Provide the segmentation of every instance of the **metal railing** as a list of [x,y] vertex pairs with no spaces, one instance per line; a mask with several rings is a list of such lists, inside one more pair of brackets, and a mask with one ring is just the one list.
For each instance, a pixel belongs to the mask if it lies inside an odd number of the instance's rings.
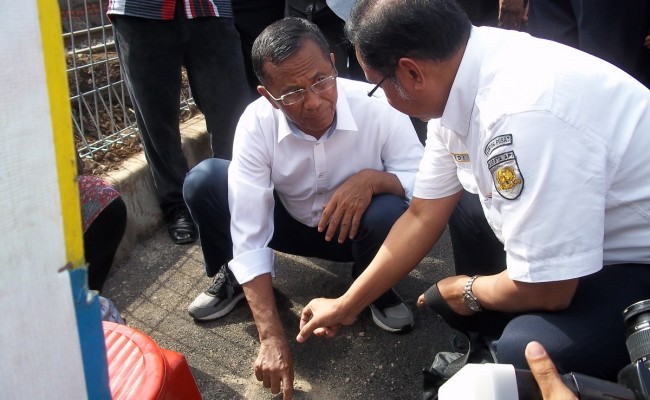
[[[115,146],[128,142],[139,141],[133,106],[125,84],[121,76],[118,57],[116,52],[112,26],[106,15],[107,0],[59,0],[63,32],[75,143],[81,157],[100,159]],[[196,108],[187,85],[184,81],[182,94],[179,103],[180,109],[188,112],[183,114],[192,114]]]

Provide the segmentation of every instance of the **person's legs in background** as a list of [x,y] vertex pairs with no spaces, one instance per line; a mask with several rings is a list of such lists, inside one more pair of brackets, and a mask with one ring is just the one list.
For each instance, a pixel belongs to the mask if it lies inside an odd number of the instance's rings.
[[647,85],[644,57],[647,51],[643,46],[644,39],[648,32],[650,0],[621,1],[615,0],[530,0],[529,11],[529,32],[534,36],[559,42],[581,50],[614,64]]
[[[184,15],[172,21],[163,21],[124,16],[113,16],[112,20],[115,33],[116,46],[120,60],[123,76],[133,101],[137,121],[147,161],[153,177],[161,209],[166,219],[170,236],[175,243],[188,243],[194,241],[196,237],[195,227],[186,209],[182,194],[182,186],[188,167],[181,145],[179,122],[179,104],[181,84],[181,72],[184,50],[180,32]],[[177,7],[177,18],[180,13]]]
[[650,0],[632,0],[628,1],[608,0],[573,0],[579,33],[579,49],[603,59],[617,66],[638,79],[642,71],[636,70],[644,51],[643,43],[648,31]]
[[259,84],[258,80],[252,69],[251,54],[253,42],[262,31],[265,28],[273,22],[282,18],[284,14],[284,0],[232,0],[232,4],[235,20],[235,25],[240,37],[244,60],[244,64],[247,80],[250,90],[251,99],[256,99],[259,95],[256,89]]
[[528,32],[533,36],[555,41],[575,48],[579,48],[579,37],[578,26],[573,8],[570,2],[565,0],[530,0],[528,13],[529,17],[528,26]]
[[193,97],[200,111],[204,114],[209,135],[210,134],[213,156],[219,158],[228,159],[232,158],[232,147],[234,134],[239,117],[251,99],[246,83],[246,77],[239,35],[231,18],[198,18],[186,21],[185,54],[183,63],[186,69]]
[[351,46],[345,37],[343,30],[344,25],[344,21],[337,16],[331,9],[328,8],[320,14],[313,21],[319,28],[328,42],[330,47],[331,52],[335,55],[335,66],[340,77],[356,80],[366,81],[365,75],[358,62],[355,53],[351,50]]
[[497,27],[498,25],[499,0],[457,0],[470,19],[473,25],[478,26],[488,26]]

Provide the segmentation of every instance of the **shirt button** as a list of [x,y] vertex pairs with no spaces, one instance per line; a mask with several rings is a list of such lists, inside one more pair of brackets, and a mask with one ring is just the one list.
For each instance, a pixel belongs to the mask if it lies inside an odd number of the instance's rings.
[[317,216],[318,214],[318,212],[317,211],[313,211],[312,214],[313,216]]
[[319,173],[319,175],[317,176],[322,177],[323,175],[323,173]]

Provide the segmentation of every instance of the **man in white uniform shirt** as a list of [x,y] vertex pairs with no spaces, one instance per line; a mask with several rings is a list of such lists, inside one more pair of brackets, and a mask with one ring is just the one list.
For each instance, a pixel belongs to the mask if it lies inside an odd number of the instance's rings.
[[[392,108],[383,96],[368,97],[372,84],[338,78],[326,40],[314,24],[299,18],[286,18],[268,26],[255,41],[252,53],[253,67],[262,85],[257,88],[262,97],[250,104],[240,119],[235,135],[232,162],[216,159],[204,160],[187,175],[184,188],[185,200],[198,227],[208,276],[215,276],[214,284],[191,304],[188,311],[196,320],[209,320],[225,316],[245,294],[257,325],[261,347],[254,367],[257,378],[276,394],[282,385],[285,399],[291,397],[293,382],[292,358],[274,300],[272,286],[274,251],[353,263],[352,276],[357,277],[373,258],[394,223],[407,208],[423,149],[408,117]],[[390,287],[370,306],[373,319],[379,327],[391,332],[406,331],[414,324],[411,310]]]
[[[412,200],[407,212],[398,220],[372,263],[340,299],[315,299],[304,309],[298,341],[304,341],[311,334],[332,336],[343,324],[351,324],[359,311],[414,268],[438,240],[452,211],[471,226],[477,213],[455,213],[468,197],[471,208],[484,214],[505,252],[505,260],[488,245],[466,246],[462,239],[474,235],[469,228],[452,245],[475,260],[456,275],[441,280],[417,301],[419,306],[442,300],[452,314],[467,321],[464,328],[497,334],[496,355],[499,362],[527,368],[523,350],[530,341],[538,341],[546,348],[561,372],[573,371],[615,381],[617,372],[630,362],[625,343],[622,309],[650,295],[650,92],[636,80],[610,64],[575,49],[518,32],[473,26],[454,0],[358,0],[346,24],[346,34],[356,48],[357,55],[369,81],[382,87],[390,104],[398,110],[425,120],[439,118],[440,129],[429,133]],[[476,182],[477,195],[465,195],[457,173],[459,160],[469,167]]]

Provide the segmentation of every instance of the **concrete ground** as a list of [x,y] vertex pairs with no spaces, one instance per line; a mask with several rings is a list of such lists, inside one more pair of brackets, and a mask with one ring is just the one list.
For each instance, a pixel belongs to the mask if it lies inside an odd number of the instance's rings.
[[[124,163],[123,168],[107,178],[121,193],[128,210],[127,228],[110,275],[102,294],[113,301],[129,325],[152,337],[160,346],[184,354],[205,400],[238,399],[260,400],[276,398],[255,379],[252,367],[259,348],[258,334],[247,304],[244,300],[227,317],[211,322],[195,323],[186,310],[193,299],[211,283],[205,275],[199,242],[189,245],[174,245],[167,235],[157,203],[152,181],[144,156],[140,154]],[[430,310],[415,309],[415,301],[429,286],[452,271],[453,261],[449,239],[446,233],[420,265],[397,286],[397,290],[414,311],[416,327],[408,333],[395,335],[384,331],[375,325],[369,311],[365,310],[354,325],[343,328],[334,339],[314,338],[303,344],[295,342],[301,309],[314,297],[334,297],[343,293],[351,282],[351,264],[304,258],[277,253],[274,284],[279,310],[292,351],[295,371],[295,399],[341,400],[348,399],[421,399],[422,369],[429,366],[438,351],[450,350],[451,332],[440,318]],[[203,118],[195,118],[182,126],[184,150],[190,166],[209,156],[209,143]]]
[[[312,297],[333,297],[342,294],[350,284],[350,264],[276,254],[276,299],[293,354],[295,373],[295,399],[421,399],[421,370],[431,364],[437,351],[449,350],[451,333],[439,317],[429,310],[417,310],[414,304],[418,296],[434,282],[449,273],[452,260],[449,241],[446,234],[419,266],[398,285],[397,289],[414,311],[415,328],[407,334],[392,334],[379,329],[373,322],[369,310],[365,310],[354,325],[342,328],[337,337],[329,339],[312,337],[307,343],[299,344],[295,341],[301,310]],[[255,378],[252,365],[257,355],[259,344],[257,331],[247,304],[243,301],[226,317],[212,322],[196,323],[186,312],[187,305],[211,282],[204,274],[202,254],[198,243],[184,246],[172,244],[164,228],[160,228],[148,239],[137,245],[129,257],[113,268],[112,274],[105,286],[103,294],[114,302],[129,325],[149,335],[162,347],[182,353],[186,357],[204,399],[275,399]]]

